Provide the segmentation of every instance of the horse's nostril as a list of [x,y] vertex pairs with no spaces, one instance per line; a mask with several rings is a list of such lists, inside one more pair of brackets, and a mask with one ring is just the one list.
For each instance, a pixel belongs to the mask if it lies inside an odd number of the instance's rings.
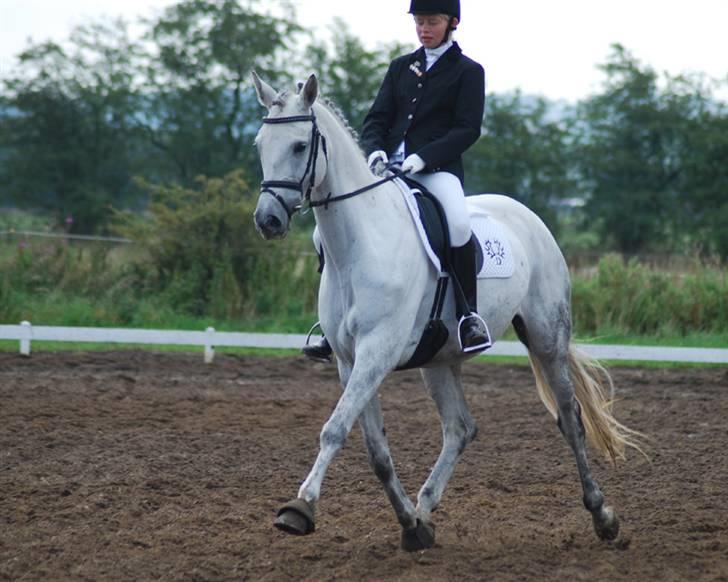
[[281,228],[282,224],[280,220],[276,217],[270,214],[265,221],[265,227],[271,230],[276,230]]

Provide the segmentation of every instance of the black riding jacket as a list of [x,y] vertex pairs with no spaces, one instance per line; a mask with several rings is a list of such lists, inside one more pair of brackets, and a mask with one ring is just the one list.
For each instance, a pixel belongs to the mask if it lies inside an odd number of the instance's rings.
[[463,182],[464,178],[462,154],[480,138],[484,112],[485,92],[484,70],[481,65],[465,56],[457,43],[453,44],[427,72],[425,49],[396,58],[390,65],[378,94],[363,124],[361,142],[367,156],[380,149],[391,155],[404,140],[405,155],[418,154],[426,163],[425,172],[445,171],[454,174]]

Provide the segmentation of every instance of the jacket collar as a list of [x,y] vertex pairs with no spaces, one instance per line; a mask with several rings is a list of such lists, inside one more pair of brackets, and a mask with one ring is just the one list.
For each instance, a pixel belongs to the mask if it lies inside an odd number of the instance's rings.
[[[455,61],[462,55],[462,51],[457,42],[453,42],[452,46],[446,51],[426,74],[429,76],[433,76],[439,74],[445,67],[445,63]],[[418,61],[420,64],[419,68],[425,73],[426,63],[426,55],[424,47],[421,47],[410,55],[410,63],[413,64]]]

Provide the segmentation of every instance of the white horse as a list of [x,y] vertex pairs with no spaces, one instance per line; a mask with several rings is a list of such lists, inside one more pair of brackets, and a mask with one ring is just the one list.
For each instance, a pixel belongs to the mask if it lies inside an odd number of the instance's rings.
[[[423,247],[406,204],[397,186],[389,182],[378,185],[351,131],[334,109],[318,100],[318,79],[313,75],[295,91],[278,93],[252,73],[258,99],[269,111],[256,140],[265,179],[255,213],[255,225],[266,240],[287,235],[292,214],[303,205],[312,206],[326,259],[319,292],[319,313],[322,326],[336,356],[343,393],[321,433],[319,454],[296,499],[281,508],[275,526],[290,533],[304,535],[315,531],[314,515],[324,474],[358,419],[361,426],[373,469],[382,483],[402,528],[402,548],[411,551],[431,547],[435,540],[430,514],[438,505],[460,455],[478,433],[462,392],[460,366],[469,357],[459,350],[453,300],[449,290],[443,319],[448,323],[450,339],[433,361],[421,370],[424,382],[438,409],[443,426],[443,446],[438,459],[413,505],[396,475],[385,434],[377,392],[384,378],[411,358],[429,318],[438,276]],[[613,508],[608,507],[588,465],[584,437],[613,460],[624,456],[625,446],[635,446],[632,432],[614,419],[603,388],[606,372],[571,346],[570,283],[567,265],[554,239],[541,220],[521,204],[503,195],[469,196],[468,202],[501,223],[510,237],[516,272],[510,279],[486,279],[478,282],[478,307],[495,340],[512,324],[528,350],[539,393],[574,453],[584,493],[583,504],[591,512],[596,533],[601,539],[613,540],[620,527]]]

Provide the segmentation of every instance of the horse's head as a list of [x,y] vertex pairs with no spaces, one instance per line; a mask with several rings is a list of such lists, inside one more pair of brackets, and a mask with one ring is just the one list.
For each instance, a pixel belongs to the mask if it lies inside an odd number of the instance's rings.
[[318,82],[314,74],[292,94],[286,91],[278,93],[252,72],[252,76],[259,102],[269,110],[255,141],[261,161],[264,179],[254,217],[257,230],[267,239],[284,237],[289,229],[292,216],[310,196],[312,191],[321,183],[325,175],[327,165],[325,140],[319,131],[313,108],[314,103],[318,95]]

